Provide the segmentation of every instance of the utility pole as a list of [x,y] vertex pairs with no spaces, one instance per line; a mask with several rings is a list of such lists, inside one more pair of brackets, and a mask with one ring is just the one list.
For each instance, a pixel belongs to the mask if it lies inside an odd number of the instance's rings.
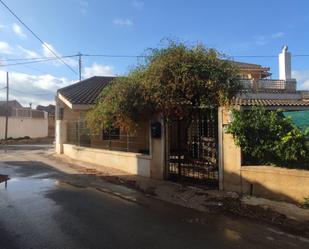
[[9,74],[7,71],[7,78],[6,93],[6,114],[5,129],[5,139],[9,138],[8,137],[8,125],[9,109]]
[[79,81],[83,80],[82,79],[81,75],[82,67],[82,55],[79,51],[78,57],[79,55]]

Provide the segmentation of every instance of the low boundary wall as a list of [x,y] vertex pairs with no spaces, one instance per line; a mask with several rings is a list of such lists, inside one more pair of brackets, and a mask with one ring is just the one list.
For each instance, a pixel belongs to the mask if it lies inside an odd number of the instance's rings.
[[70,158],[86,162],[92,163],[98,165],[98,171],[100,165],[117,169],[125,171],[131,174],[142,175],[140,176],[150,177],[151,175],[150,171],[151,165],[151,156],[137,153],[114,151],[99,149],[89,148],[83,147],[79,147],[74,145],[68,144],[63,144],[63,153]]
[[268,166],[241,166],[241,181],[242,193],[248,194],[252,194],[252,195],[266,198],[292,202],[302,203],[304,199],[309,197],[309,171],[305,170],[295,169],[291,169]]
[[[48,119],[46,118],[27,118],[13,117],[9,117],[8,122],[8,137],[16,138],[28,136],[32,138],[45,137],[49,136],[48,135]],[[4,139],[5,137],[5,117],[1,116],[0,117],[0,139]]]

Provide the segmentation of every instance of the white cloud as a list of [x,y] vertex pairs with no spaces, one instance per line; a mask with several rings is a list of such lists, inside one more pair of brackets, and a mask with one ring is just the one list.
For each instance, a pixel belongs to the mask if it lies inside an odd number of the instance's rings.
[[134,0],[132,3],[133,7],[137,9],[138,10],[142,10],[144,7],[144,1]]
[[[56,93],[56,90],[63,87],[73,83],[73,82],[63,77],[56,77],[52,75],[48,74],[40,75],[34,75],[22,73],[12,72],[10,74],[11,91],[10,92],[10,99],[15,99],[24,105],[28,105],[29,103],[33,103],[33,105],[43,104],[44,105],[49,104],[54,102],[54,98]],[[0,70],[0,81],[5,81],[6,75],[6,71]],[[4,94],[6,93],[4,91],[0,91],[0,100],[5,98]]]
[[[60,57],[62,56],[54,47],[54,46],[49,43],[45,42],[44,41],[44,45],[42,45],[42,54],[46,57],[55,57],[55,55],[48,49],[51,49],[53,51]],[[71,58],[64,58],[63,61],[64,61],[69,65],[73,67],[77,66],[78,64],[79,63],[75,60]],[[53,64],[59,66],[59,65],[63,65],[59,60],[55,60],[54,62],[53,60]]]
[[285,35],[283,32],[278,32],[268,35],[259,35],[253,36],[254,42],[257,45],[262,46],[267,44],[273,40],[281,38]]
[[85,0],[80,0],[79,3],[80,8],[80,12],[84,15],[87,13],[89,5],[89,2]]
[[122,27],[129,27],[133,26],[133,21],[130,19],[126,19],[116,18],[118,19],[114,19],[113,22],[114,25]]
[[83,78],[88,78],[94,76],[113,76],[115,75],[113,71],[113,67],[106,65],[102,65],[95,63],[94,63],[89,67],[85,67],[84,69]]
[[292,71],[292,77],[296,79],[298,83],[298,88],[301,90],[309,90],[309,69],[305,69],[307,70],[298,70]]
[[6,29],[8,27],[5,25],[0,24],[0,29]]
[[50,50],[54,51],[54,52],[60,56],[61,56],[55,49],[52,45],[46,42],[45,41],[43,46],[42,44],[42,52],[45,57],[54,57],[54,55]]
[[270,36],[275,39],[278,38],[283,37],[285,34],[282,32],[276,32],[278,33],[274,33]]
[[22,38],[26,38],[26,35],[18,24],[14,23],[13,22],[12,28],[13,32],[17,35]]
[[13,53],[13,49],[12,48],[7,42],[1,41],[0,42],[0,55],[1,53],[4,54],[11,54]]
[[33,58],[37,58],[41,56],[36,52],[32,50],[27,49],[23,47],[20,45],[18,45],[17,48],[23,53],[25,57],[30,59]]

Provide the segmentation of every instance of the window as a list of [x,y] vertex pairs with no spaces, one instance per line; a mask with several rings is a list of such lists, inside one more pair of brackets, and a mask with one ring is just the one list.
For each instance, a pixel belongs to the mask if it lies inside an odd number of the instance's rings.
[[120,138],[120,129],[118,128],[111,127],[107,129],[103,129],[102,134],[102,139],[105,140],[119,140]]

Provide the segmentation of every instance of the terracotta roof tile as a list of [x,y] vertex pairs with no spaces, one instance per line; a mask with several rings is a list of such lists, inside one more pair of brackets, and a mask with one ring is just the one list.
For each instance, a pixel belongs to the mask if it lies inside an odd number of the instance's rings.
[[235,105],[246,106],[255,106],[259,105],[266,106],[309,106],[309,101],[304,100],[300,100],[282,99],[251,99],[235,98],[232,103]]

